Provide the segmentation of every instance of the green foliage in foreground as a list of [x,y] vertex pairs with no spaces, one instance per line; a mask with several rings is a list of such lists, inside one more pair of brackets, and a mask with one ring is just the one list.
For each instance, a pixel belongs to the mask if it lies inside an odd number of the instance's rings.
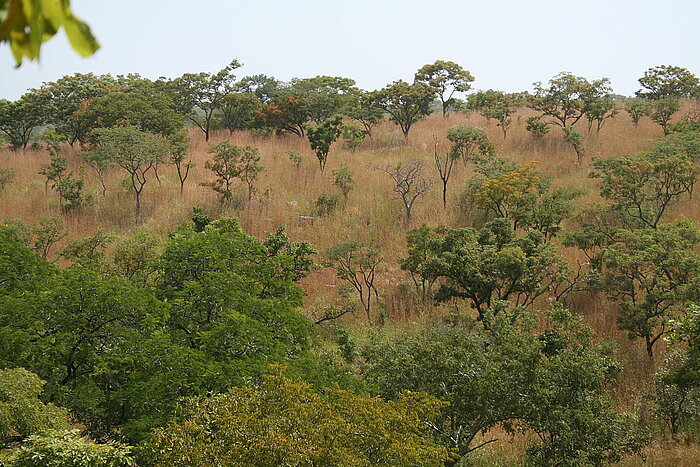
[[[335,378],[310,352],[311,325],[296,307],[301,304],[302,292],[296,283],[314,266],[309,257],[314,251],[310,244],[290,242],[283,230],[273,233],[263,242],[244,233],[234,219],[221,219],[206,226],[200,233],[187,228],[173,233],[163,252],[149,260],[153,247],[150,236],[136,236],[115,248],[116,258],[85,257],[80,266],[57,270],[26,247],[18,230],[6,225],[0,231],[0,280],[0,366],[23,366],[47,381],[46,390],[49,399],[69,408],[93,435],[139,441],[154,427],[161,426],[169,419],[178,399],[229,390],[259,376],[270,363],[288,362],[293,372],[303,374],[294,367],[300,364],[309,370],[303,375],[310,380]],[[138,251],[145,263],[141,265],[133,254]]]
[[131,453],[131,447],[117,443],[99,444],[80,436],[79,430],[68,430],[60,432],[56,431],[40,435],[31,436],[22,447],[9,454],[4,461],[0,456],[0,461],[5,462],[6,467],[126,467],[136,465]]
[[612,400],[605,391],[620,368],[607,354],[604,347],[594,345],[592,330],[581,323],[581,319],[561,309],[555,309],[547,317],[544,329],[536,325],[536,316],[517,310],[486,315],[488,326],[456,315],[451,322],[435,328],[402,332],[396,339],[378,336],[361,351],[364,357],[362,374],[384,397],[395,398],[401,390],[424,391],[449,403],[432,429],[461,457],[492,441],[477,444],[476,437],[497,426],[511,433],[532,432],[538,436],[528,449],[529,458],[538,465],[601,465],[617,461],[625,454],[639,452],[644,442],[631,417],[617,414]]
[[46,404],[39,399],[44,382],[31,372],[20,368],[0,370],[0,447],[4,444],[4,440],[12,435],[20,438],[55,429],[68,429],[68,411],[51,404]]
[[51,38],[61,29],[65,32],[74,51],[83,56],[92,55],[99,47],[87,24],[80,20],[73,14],[68,0],[57,2],[46,1],[38,2],[27,0],[1,0],[0,5],[0,43],[8,41],[13,55],[18,66],[22,64],[23,58],[38,59],[43,42]]
[[224,394],[189,401],[175,421],[156,431],[146,444],[143,457],[148,465],[173,465],[290,466],[294,465],[361,466],[373,465],[394,466],[418,465],[427,466],[441,466],[447,458],[447,449],[433,441],[429,432],[429,424],[443,404],[426,394],[401,393],[396,400],[386,402],[378,397],[360,396],[338,388],[316,391],[307,383],[293,381],[279,371],[264,377],[263,382],[255,387],[235,388]]

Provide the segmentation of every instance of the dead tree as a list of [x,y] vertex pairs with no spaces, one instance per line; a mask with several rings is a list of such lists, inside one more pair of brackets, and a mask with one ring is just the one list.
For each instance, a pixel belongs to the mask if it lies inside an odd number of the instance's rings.
[[410,226],[412,211],[414,204],[418,197],[425,194],[431,186],[431,182],[423,177],[424,161],[413,159],[405,163],[400,161],[396,166],[388,165],[384,167],[372,165],[371,167],[384,172],[391,176],[394,182],[394,186],[393,191],[398,194],[400,200],[402,201],[406,215],[405,220],[406,226]]

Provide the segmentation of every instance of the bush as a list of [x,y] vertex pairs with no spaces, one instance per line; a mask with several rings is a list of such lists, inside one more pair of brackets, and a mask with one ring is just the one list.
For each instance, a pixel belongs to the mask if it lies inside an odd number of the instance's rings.
[[319,196],[315,203],[316,209],[316,214],[321,217],[330,216],[334,212],[338,205],[340,200],[339,196],[328,195],[324,193]]
[[69,430],[61,432],[54,432],[30,437],[24,445],[8,458],[6,462],[7,467],[44,467],[48,466],[57,467],[119,467],[134,466],[135,462],[131,456],[131,446],[119,444],[99,444],[80,436],[79,430]]
[[15,171],[11,169],[7,168],[0,168],[0,190],[4,189],[6,185],[7,185],[14,179],[15,175]]

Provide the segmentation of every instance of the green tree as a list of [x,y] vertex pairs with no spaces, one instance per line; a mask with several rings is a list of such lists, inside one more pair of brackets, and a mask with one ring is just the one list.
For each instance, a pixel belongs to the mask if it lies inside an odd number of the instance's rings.
[[34,467],[57,466],[86,467],[98,466],[111,467],[130,467],[136,465],[132,455],[132,450],[130,446],[119,443],[99,444],[81,436],[79,430],[69,430],[31,436],[25,445],[12,455],[7,462],[7,467]]
[[595,159],[593,164],[594,170],[589,176],[601,179],[600,195],[611,202],[611,209],[624,225],[631,228],[640,227],[656,228],[669,207],[679,200],[684,194],[690,194],[699,174],[698,170],[693,161],[683,154],[665,153],[657,151],[612,157],[607,159]]
[[124,238],[117,242],[113,250],[111,265],[111,272],[115,275],[124,278],[137,284],[146,284],[150,276],[156,272],[160,252],[158,248],[161,242],[155,235],[144,232],[141,232],[129,237]]
[[354,99],[345,110],[345,114],[349,117],[363,125],[366,132],[367,136],[372,137],[372,131],[375,126],[383,120],[384,116],[384,112],[381,108],[374,106],[371,93],[361,91],[353,95]]
[[248,200],[251,201],[254,190],[254,184],[264,167],[258,163],[260,159],[257,149],[249,146],[243,147],[234,145],[226,141],[210,147],[209,153],[215,154],[213,160],[205,162],[205,167],[213,172],[217,177],[214,182],[206,182],[205,186],[211,186],[213,190],[219,193],[221,203],[233,201],[233,191],[232,187],[233,181],[237,178],[246,183],[248,190]]
[[149,173],[155,168],[156,164],[164,162],[167,155],[172,152],[172,146],[169,141],[161,136],[142,131],[131,125],[108,128],[99,128],[94,131],[94,136],[97,142],[96,148],[89,151],[92,157],[102,160],[108,160],[111,165],[119,166],[129,174],[132,189],[135,196],[135,209],[136,217],[140,219],[141,209],[141,196],[148,179]]
[[[600,102],[607,102],[612,91],[609,79],[604,78],[590,82],[584,78],[576,76],[567,72],[562,72],[552,78],[546,87],[540,82],[533,83],[534,93],[529,105],[532,109],[541,113],[539,120],[536,125],[534,120],[528,122],[531,130],[539,131],[539,124],[543,123],[562,127],[566,141],[570,143],[576,152],[579,164],[585,152],[581,135],[575,128],[575,124],[588,114],[600,114]],[[541,118],[548,118],[543,122]]]
[[261,104],[263,104],[278,96],[281,88],[281,82],[273,77],[270,77],[263,74],[256,75],[243,77],[236,85],[236,88],[241,92],[245,94],[254,94]]
[[106,197],[107,188],[105,180],[106,175],[114,168],[115,164],[110,152],[106,151],[98,150],[93,149],[80,153],[80,155],[91,168],[93,169],[97,176],[101,186],[102,196]]
[[538,199],[548,187],[548,182],[544,176],[529,165],[512,172],[505,173],[495,178],[483,181],[475,191],[474,196],[477,205],[487,212],[501,218],[512,219],[513,223],[513,230],[517,229],[519,224],[523,224],[526,217],[532,210]]
[[311,78],[293,79],[289,85],[281,91],[283,95],[294,97],[301,101],[309,120],[318,125],[338,115],[344,114],[347,108],[355,101],[359,91],[355,86],[355,81],[349,78],[326,76],[318,76]]
[[39,256],[29,248],[30,234],[19,225],[5,221],[0,226],[0,297],[22,288],[28,292],[33,291],[41,284],[45,282],[54,272],[54,266]]
[[43,175],[46,179],[45,186],[51,183],[53,189],[56,189],[61,180],[64,176],[67,169],[67,159],[59,154],[54,154],[48,164],[42,164],[38,174]]
[[348,196],[351,190],[353,189],[355,181],[353,180],[354,173],[348,166],[344,164],[339,168],[332,171],[333,185],[340,189],[345,200],[347,203]]
[[304,293],[296,283],[314,267],[310,257],[315,251],[307,242],[291,242],[282,229],[272,233],[263,241],[244,233],[235,219],[220,219],[209,223],[200,233],[187,228],[174,233],[156,264],[161,266],[154,276],[159,294],[163,301],[177,305],[170,309],[167,324],[167,334],[154,335],[146,347],[136,342],[133,349],[134,373],[122,391],[133,408],[126,427],[132,436],[140,438],[150,429],[162,425],[171,415],[175,403],[183,397],[203,395],[211,391],[222,392],[259,376],[270,363],[287,362],[293,370],[310,378],[318,364],[309,352],[311,324],[299,310]]
[[660,154],[670,155],[683,155],[697,162],[700,152],[700,126],[693,124],[689,119],[669,125],[670,134],[662,139],[653,142],[652,147],[652,151]]
[[526,121],[526,130],[531,133],[534,138],[539,139],[549,132],[549,126],[546,122],[542,121],[541,115],[536,117],[528,117]]
[[10,440],[18,441],[32,435],[52,430],[68,429],[69,425],[69,417],[67,411],[50,403],[44,403],[40,398],[45,383],[36,375],[22,368],[7,368],[0,371],[0,450]]
[[225,141],[210,148],[208,152],[214,156],[213,160],[205,162],[205,167],[213,172],[217,177],[214,182],[205,182],[206,186],[211,186],[213,190],[220,194],[220,202],[230,202],[233,198],[232,184],[234,180],[240,173],[238,163],[240,156],[245,149]]
[[577,161],[579,165],[581,164],[586,152],[583,142],[583,137],[581,133],[573,126],[566,126],[562,128],[564,135],[564,140],[571,144],[576,153],[577,157]]
[[680,110],[680,99],[698,95],[699,81],[690,71],[682,67],[661,65],[647,70],[639,80],[642,89],[635,94],[639,97],[649,99],[651,107],[649,114],[652,120],[661,126],[666,136],[669,132],[668,125],[673,115]]
[[[683,418],[696,412],[697,392],[700,385],[700,345],[700,307],[696,304],[691,304],[682,317],[673,323],[673,339],[686,347],[681,349],[682,355],[671,355],[671,361],[663,365],[659,370],[662,382],[661,394],[656,393],[657,415],[668,421],[672,431],[684,422]],[[688,405],[684,405],[687,399]],[[688,408],[690,413],[686,412]]]
[[255,185],[260,175],[264,170],[264,166],[260,162],[260,157],[256,148],[254,151],[244,151],[241,161],[241,171],[239,177],[247,186],[247,196],[248,202],[251,202],[255,191]]
[[15,101],[11,101],[0,99],[0,131],[5,134],[8,141],[13,149],[26,148],[29,141],[35,128],[45,123],[46,119],[46,114],[45,103],[37,92],[28,92]]
[[291,372],[316,381],[335,382],[337,373],[309,352],[312,325],[299,311],[304,293],[296,283],[314,267],[311,255],[316,252],[307,242],[292,243],[282,229],[270,234],[263,242],[242,232],[235,219],[224,219],[208,223],[200,233],[186,227],[172,233],[160,256],[153,250],[152,236],[138,236],[116,246],[113,259],[97,266],[88,244],[78,260],[95,271],[81,267],[58,271],[24,246],[27,237],[14,225],[0,229],[0,366],[21,365],[39,374],[47,383],[47,398],[70,408],[89,432],[101,439],[126,439],[136,442],[172,417],[176,402],[182,398],[223,391],[259,376],[270,363],[287,362]]
[[100,47],[87,25],[73,14],[69,1],[36,3],[28,0],[1,0],[0,5],[0,43],[8,41],[17,66],[21,65],[24,57],[32,60],[39,59],[42,44],[63,29],[74,51],[83,56],[90,56]]
[[456,63],[449,61],[438,60],[432,64],[426,64],[417,71],[414,78],[416,82],[421,82],[435,89],[436,93],[442,104],[442,111],[443,117],[446,117],[449,109],[455,107],[456,99],[453,97],[455,92],[467,92],[470,88],[474,78],[469,72]]
[[478,111],[484,118],[496,120],[501,128],[503,135],[505,141],[508,129],[512,123],[512,116],[526,101],[525,96],[521,93],[505,93],[500,91],[488,90],[468,95],[467,108]]
[[242,130],[252,128],[256,114],[263,106],[254,93],[232,93],[224,96],[220,109],[217,115],[222,127],[228,129],[230,134],[237,130]]
[[110,243],[114,240],[113,236],[103,230],[99,230],[91,236],[79,239],[73,240],[60,251],[60,256],[70,261],[75,265],[98,270],[106,266],[107,260],[105,250]]
[[133,126],[144,132],[148,132],[166,137],[172,136],[184,129],[183,117],[174,111],[174,105],[170,96],[161,91],[153,91],[138,89],[118,88],[119,90],[100,97],[94,97],[81,113],[81,120],[90,128],[108,128],[128,125]]
[[625,109],[636,127],[643,116],[649,116],[652,110],[652,104],[649,100],[642,98],[635,98],[629,100],[625,102]]
[[545,241],[551,240],[561,229],[561,222],[572,215],[574,211],[572,200],[581,194],[578,191],[562,187],[550,191],[551,179],[547,176],[535,170],[532,164],[512,171],[505,171],[492,178],[476,178],[470,180],[470,191],[477,206],[484,210],[487,216],[491,215],[508,219],[512,222],[513,230],[522,229],[526,231],[537,230],[544,234]]
[[563,281],[568,273],[568,267],[551,243],[547,243],[542,232],[532,230],[523,237],[517,237],[507,219],[500,218],[489,222],[482,229],[438,227],[429,232],[423,232],[421,242],[414,246],[427,250],[423,252],[413,251],[413,255],[420,255],[424,260],[406,262],[408,270],[423,280],[430,281],[440,278],[441,282],[435,296],[439,300],[458,298],[466,299],[477,312],[479,320],[483,320],[488,309],[495,306],[500,301],[510,301],[516,306],[525,307],[532,304],[537,298],[548,292],[554,294],[555,287]]
[[[653,381],[654,385],[654,391],[650,398],[654,405],[654,416],[665,423],[674,439],[682,429],[690,429],[697,421],[700,416],[700,387],[692,371],[688,371],[688,356],[685,352],[675,349],[668,354],[654,375]],[[689,377],[678,377],[685,372]]]
[[424,302],[433,297],[433,287],[439,277],[439,273],[435,259],[440,250],[432,244],[441,240],[434,236],[432,229],[425,225],[418,228],[410,230],[406,235],[407,245],[406,257],[401,260],[401,269],[409,272],[417,292],[421,297]]
[[74,178],[73,171],[67,172],[67,159],[57,153],[52,156],[50,164],[43,164],[39,174],[44,175],[47,179],[46,183],[51,182],[51,186],[58,194],[62,203],[62,208],[64,212],[79,208],[85,201],[82,192],[84,182],[83,178]]
[[339,138],[342,133],[343,126],[342,121],[342,117],[337,116],[333,118],[324,120],[323,122],[314,126],[308,125],[306,127],[307,136],[312,150],[314,151],[319,162],[320,168],[322,172],[324,171],[331,145]]
[[257,387],[234,388],[226,393],[188,401],[182,410],[180,419],[155,432],[145,445],[144,462],[158,465],[184,462],[190,465],[210,464],[274,466],[281,465],[315,465],[338,466],[381,465],[391,466],[412,465],[441,466],[447,457],[447,450],[432,440],[427,425],[442,405],[438,400],[423,394],[404,393],[397,400],[388,402],[376,397],[362,396],[340,389],[314,390],[311,385],[289,379],[277,368],[274,373],[266,376]]
[[171,86],[178,102],[177,106],[180,112],[197,127],[203,131],[207,142],[209,138],[214,116],[222,107],[225,96],[234,92],[235,76],[232,72],[242,65],[236,60],[234,60],[218,72],[213,74],[204,72],[200,73],[186,73],[171,82]]
[[618,304],[618,322],[620,329],[628,332],[630,336],[644,339],[648,356],[653,357],[655,344],[672,330],[670,321],[682,315],[689,305],[699,299],[700,273],[700,257],[694,251],[700,240],[700,233],[694,223],[687,221],[680,221],[670,225],[664,223],[656,228],[649,228],[632,231],[620,230],[613,243],[605,247],[593,263],[600,275],[601,287],[607,291],[609,298]]
[[[281,307],[280,316],[283,309],[296,316],[297,312],[290,307],[301,305],[302,291],[295,282],[306,276],[315,265],[308,257],[316,251],[306,242],[290,242],[283,230],[271,234],[265,242],[244,233],[235,219],[224,218],[213,222],[201,232],[184,231],[167,244],[162,259],[163,286],[166,293],[181,293],[185,296],[190,287],[199,284],[201,294],[205,292],[204,286],[212,288],[213,295],[232,304],[239,293],[261,299],[273,299],[287,302],[287,306]],[[198,326],[215,318],[219,308],[204,309],[208,313],[206,318],[194,320],[192,324]],[[216,292],[217,280],[227,280],[230,289]],[[193,294],[198,289],[192,288]]]
[[93,100],[105,96],[116,88],[116,80],[110,75],[103,75],[97,76],[91,73],[85,74],[77,73],[73,75],[63,77],[53,82],[43,83],[39,91],[44,95],[43,99],[48,103],[47,117],[57,133],[65,137],[67,142],[72,146],[77,142],[86,143],[86,138],[94,123],[92,119],[86,117],[85,111]]
[[369,96],[373,106],[382,110],[389,114],[392,121],[399,126],[405,138],[407,138],[411,127],[418,121],[424,117],[430,114],[430,105],[435,96],[436,89],[418,81],[412,85],[400,80],[391,84],[380,90],[371,92]]
[[552,78],[546,87],[540,82],[533,83],[534,95],[530,102],[530,106],[544,116],[550,118],[549,122],[563,128],[575,125],[588,111],[592,103],[597,99],[609,95],[611,91],[609,79],[604,78],[590,82],[584,78],[576,76],[567,72],[562,72]]
[[192,162],[192,156],[189,152],[189,140],[187,135],[184,131],[180,131],[170,137],[171,147],[169,161],[175,166],[180,184],[180,194],[182,195],[184,191],[184,185],[189,175],[192,168],[196,166],[196,163]]
[[672,116],[680,110],[680,100],[675,97],[666,97],[652,101],[651,106],[651,110],[649,115],[652,120],[653,121],[662,127],[665,136],[670,133],[669,126]]
[[47,217],[41,219],[38,223],[31,228],[31,234],[33,238],[33,242],[32,249],[44,259],[48,259],[51,247],[66,235],[62,218],[58,217]]
[[495,149],[488,139],[487,133],[485,129],[470,125],[458,124],[447,131],[447,139],[453,143],[449,153],[453,157],[460,157],[465,164],[473,157],[484,156],[490,156],[495,153]]
[[590,102],[586,114],[586,118],[588,121],[588,131],[590,134],[594,121],[596,125],[596,133],[598,134],[602,128],[606,120],[614,118],[619,112],[616,101],[612,97],[605,96],[599,97]]
[[697,77],[685,68],[674,66],[663,65],[654,67],[645,71],[643,76],[638,81],[642,88],[635,94],[639,97],[655,100],[671,97],[678,98],[691,97],[697,95],[700,82]]
[[[634,430],[634,420],[618,414],[607,390],[620,366],[594,344],[592,330],[581,323],[581,318],[556,308],[544,316],[515,310],[488,314],[488,327],[483,323],[475,323],[461,315],[452,316],[448,322],[424,328],[405,329],[393,338],[374,334],[362,350],[361,374],[378,389],[382,396],[393,399],[403,390],[423,391],[449,403],[431,425],[435,433],[455,454],[446,465],[460,465],[469,459],[469,453],[498,440],[487,435],[492,428],[500,427],[509,433],[522,432],[537,434],[528,450],[531,463],[538,465],[604,465],[618,460],[626,453],[639,453],[642,445]],[[480,433],[485,435],[485,441],[477,443],[476,438]]]
[[33,371],[48,382],[48,389],[51,399],[70,409],[92,428],[104,423],[103,417],[108,405],[115,402],[106,397],[108,389],[115,381],[101,373],[102,369],[115,368],[113,359],[126,347],[143,339],[144,335],[160,318],[162,307],[146,292],[120,278],[103,278],[99,273],[81,268],[74,268],[63,271],[42,287],[41,292],[28,294],[17,291],[5,297],[0,304],[0,328],[3,344],[0,350],[0,365],[7,365],[8,359]]
[[344,122],[342,127],[341,136],[345,141],[345,145],[353,152],[355,152],[358,146],[362,144],[368,134],[367,130],[360,127],[356,122],[351,121],[349,122]]

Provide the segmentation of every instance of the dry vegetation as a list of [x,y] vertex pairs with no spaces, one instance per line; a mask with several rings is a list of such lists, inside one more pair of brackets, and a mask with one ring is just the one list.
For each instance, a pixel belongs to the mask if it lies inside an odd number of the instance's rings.
[[[306,140],[295,136],[261,136],[242,131],[229,136],[227,131],[220,131],[206,144],[202,132],[191,130],[190,154],[196,164],[181,196],[174,166],[160,167],[161,184],[151,177],[143,196],[143,221],[135,222],[132,192],[122,182],[126,174],[115,169],[108,176],[106,198],[100,194],[99,181],[89,168],[80,169],[79,148],[64,148],[73,170],[85,170],[87,191],[93,194],[95,203],[77,212],[64,215],[65,225],[69,232],[54,251],[70,240],[86,236],[101,229],[124,235],[144,230],[163,236],[179,224],[188,220],[195,205],[215,216],[229,215],[240,217],[246,232],[259,236],[284,224],[293,240],[309,240],[320,252],[336,243],[354,238],[379,242],[383,245],[385,262],[378,285],[388,320],[399,326],[429,319],[442,311],[419,306],[406,292],[408,277],[398,266],[404,252],[406,230],[402,221],[402,205],[393,197],[391,181],[385,173],[369,168],[370,164],[395,163],[412,158],[425,159],[426,175],[436,182],[428,195],[418,200],[414,211],[413,226],[445,224],[455,226],[471,225],[459,200],[466,181],[472,174],[472,167],[458,162],[449,186],[447,209],[443,209],[433,158],[433,137],[437,137],[443,150],[449,148],[445,136],[448,128],[460,122],[486,127],[500,154],[522,164],[537,160],[539,170],[552,176],[554,186],[569,186],[587,190],[578,203],[586,203],[598,198],[596,182],[588,178],[591,158],[633,153],[650,148],[651,141],[662,136],[661,128],[646,119],[635,127],[624,113],[609,121],[598,135],[585,133],[587,155],[582,166],[575,165],[576,155],[556,127],[539,142],[523,129],[527,110],[517,115],[505,141],[499,127],[475,114],[434,115],[414,126],[407,141],[393,124],[385,122],[355,152],[345,149],[339,141],[332,147],[325,173],[320,172],[317,161]],[[0,218],[17,218],[27,222],[37,222],[41,217],[62,215],[57,196],[45,188],[44,179],[38,172],[41,165],[49,161],[49,155],[43,148],[23,151],[0,150],[0,167],[14,168],[17,177],[0,194]],[[265,168],[253,203],[240,207],[220,206],[215,192],[199,183],[211,179],[211,173],[204,168],[209,145],[228,139],[237,144],[258,147]],[[575,312],[581,313],[601,338],[619,341],[619,356],[625,367],[617,395],[622,408],[633,410],[641,404],[654,364],[647,359],[641,341],[631,341],[617,329],[614,310],[603,297],[586,294],[574,296],[570,304]],[[314,203],[321,193],[340,194],[330,179],[331,171],[345,163],[354,171],[356,183],[345,208],[328,217],[311,220],[298,218],[313,215]],[[690,466],[700,464],[700,449],[695,445],[678,444],[659,439],[647,449],[649,466]],[[337,301],[336,280],[330,270],[318,270],[304,281],[308,308]],[[509,465],[495,458],[517,460],[524,441],[517,439],[496,444],[481,453],[484,465]],[[700,206],[695,197],[675,205],[672,217],[683,215],[700,222]],[[363,314],[342,318],[356,327],[365,326]],[[295,151],[304,158],[298,171],[289,158],[288,151]],[[574,261],[577,252],[562,248],[562,253]],[[622,465],[635,465],[640,462],[637,457]],[[244,198],[244,187],[240,187],[239,196]]]

